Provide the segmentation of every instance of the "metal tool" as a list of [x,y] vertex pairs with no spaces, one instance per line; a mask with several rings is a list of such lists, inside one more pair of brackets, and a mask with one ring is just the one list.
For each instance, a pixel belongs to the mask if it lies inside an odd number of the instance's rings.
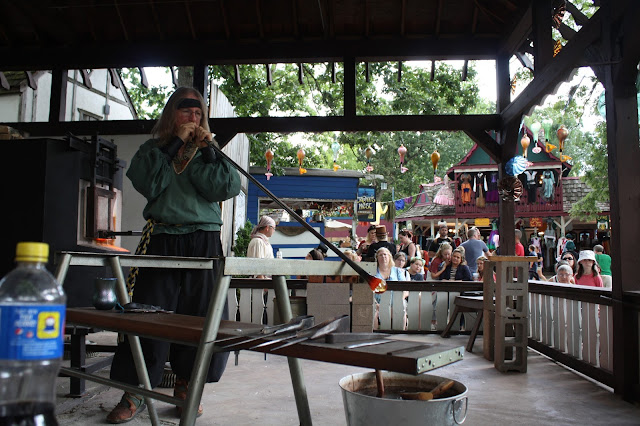
[[434,344],[422,344],[418,345],[402,349],[395,350],[393,351],[387,352],[387,355],[396,355],[400,354],[413,352],[424,349],[430,348],[434,346]]
[[[309,327],[314,325],[314,316],[304,315],[293,318],[289,321],[287,323],[264,327],[257,332],[252,332],[250,333],[237,335],[215,340],[214,343],[218,344],[224,342],[235,340],[257,337],[259,338],[270,335],[283,333]],[[312,320],[310,325],[308,319]]]
[[360,333],[343,333],[337,332],[339,333],[332,333],[328,334],[325,338],[325,343],[342,343],[360,341],[366,341],[378,339],[382,339],[390,336],[390,334],[378,333],[368,333],[364,332]]
[[345,346],[344,345],[344,349],[352,349],[364,347],[384,344],[392,342],[395,340],[391,340],[387,339],[385,340],[378,340],[365,342],[357,343]]
[[348,327],[349,321],[349,315],[343,315],[338,317],[331,319],[304,330],[298,331],[297,333],[282,337],[259,344],[250,348],[251,349],[280,344],[269,349],[271,350],[279,349],[308,340],[317,339],[337,330],[344,329],[343,327]]
[[315,320],[313,316],[301,316],[297,318],[297,322],[293,322],[287,323],[285,327],[278,328],[269,332],[263,333],[253,336],[243,336],[244,338],[240,341],[225,345],[220,345],[220,348],[228,350],[233,350],[245,346],[249,343],[264,339],[265,338],[271,336],[284,334],[291,335],[292,332],[308,329],[314,326]]

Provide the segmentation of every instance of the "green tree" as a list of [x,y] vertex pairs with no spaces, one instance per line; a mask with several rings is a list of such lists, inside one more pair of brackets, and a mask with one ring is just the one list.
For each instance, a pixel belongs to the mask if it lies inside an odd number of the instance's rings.
[[124,68],[120,70],[123,80],[139,119],[157,119],[160,115],[170,93],[169,87],[161,85],[153,87],[145,87],[141,84],[140,73],[137,68]]

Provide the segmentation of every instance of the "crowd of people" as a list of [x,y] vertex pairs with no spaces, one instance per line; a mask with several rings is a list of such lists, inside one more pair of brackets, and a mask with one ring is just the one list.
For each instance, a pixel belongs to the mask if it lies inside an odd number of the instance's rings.
[[[386,227],[371,225],[368,229],[367,235],[358,242],[356,251],[349,250],[357,260],[378,262],[378,275],[386,280],[390,276],[402,276],[402,280],[439,280],[482,281],[485,273],[485,263],[497,250],[490,250],[484,241],[478,229],[474,227],[467,231],[465,241],[458,244],[449,236],[449,228],[444,225],[440,226],[437,236],[426,245],[426,250],[422,249],[409,229],[400,229],[397,244],[390,242]],[[598,287],[611,287],[611,257],[605,253],[602,245],[595,245],[592,250],[583,249],[578,252],[575,245],[567,244],[554,264],[552,276],[544,271],[544,259],[539,245],[530,244],[527,248],[521,243],[522,231],[515,228],[516,245],[515,250],[516,256],[526,256],[535,257],[539,260],[530,262],[529,269],[529,279],[543,281]],[[380,259],[377,254],[383,247],[388,253],[390,267],[381,266]]]

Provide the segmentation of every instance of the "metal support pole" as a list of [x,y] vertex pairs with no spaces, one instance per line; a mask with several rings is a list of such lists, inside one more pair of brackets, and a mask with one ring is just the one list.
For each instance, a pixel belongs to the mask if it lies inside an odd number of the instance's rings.
[[[152,390],[141,346],[139,336],[129,335],[129,342],[138,377],[139,382],[143,385],[145,389]],[[109,262],[113,273],[117,280],[117,290],[119,302],[124,305],[129,302],[129,298],[126,287],[126,283],[123,275],[119,256],[109,257]],[[160,424],[154,404],[152,399],[145,397],[145,401],[148,407],[152,425],[156,426]]]
[[[302,426],[311,426],[312,422],[304,378],[299,358],[287,357],[288,362],[300,424]],[[292,319],[292,314],[286,280],[284,276],[273,276],[272,279],[276,296],[276,300],[282,321],[286,322]]]
[[191,376],[186,400],[183,406],[183,410],[180,422],[181,426],[190,425],[195,425],[198,408],[206,382],[206,378],[214,348],[213,342],[216,338],[221,320],[230,284],[231,276],[223,275],[224,271],[224,261],[218,261],[216,264],[216,281],[217,285],[212,295],[195,359],[193,370]]

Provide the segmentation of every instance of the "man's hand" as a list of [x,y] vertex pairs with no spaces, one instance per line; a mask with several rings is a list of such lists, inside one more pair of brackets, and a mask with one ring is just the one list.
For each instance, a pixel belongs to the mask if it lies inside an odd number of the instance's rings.
[[197,123],[189,122],[179,126],[177,130],[176,135],[185,143],[193,138],[198,127]]
[[213,141],[213,137],[212,133],[199,126],[195,129],[195,133],[193,138],[196,145],[200,148],[207,147],[209,143]]

